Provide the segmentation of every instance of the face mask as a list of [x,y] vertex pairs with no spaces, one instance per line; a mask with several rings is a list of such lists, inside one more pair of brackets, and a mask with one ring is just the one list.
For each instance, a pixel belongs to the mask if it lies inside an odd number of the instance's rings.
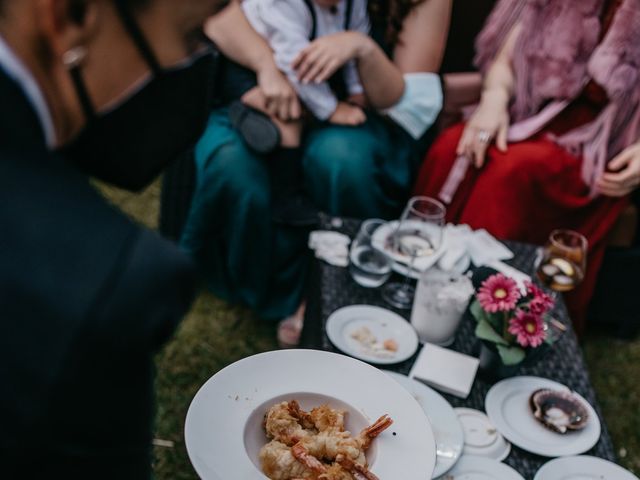
[[153,78],[119,106],[106,113],[96,114],[88,95],[78,67],[71,69],[72,78],[88,121],[86,127],[73,142],[60,151],[82,171],[99,179],[128,190],[140,190],[152,182],[165,166],[196,143],[206,124],[209,112],[209,100],[215,68],[215,58],[211,49],[188,60],[184,65],[166,70],[160,66],[138,27],[125,9],[119,5],[120,15],[127,30],[152,70]]

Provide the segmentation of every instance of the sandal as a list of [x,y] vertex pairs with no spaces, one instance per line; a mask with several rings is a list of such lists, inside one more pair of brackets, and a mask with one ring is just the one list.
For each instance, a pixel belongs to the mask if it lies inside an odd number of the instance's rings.
[[274,122],[266,115],[259,111],[244,104],[240,101],[234,101],[229,108],[229,117],[231,124],[240,134],[244,141],[250,149],[260,154],[268,154],[275,150],[280,144],[280,131]]

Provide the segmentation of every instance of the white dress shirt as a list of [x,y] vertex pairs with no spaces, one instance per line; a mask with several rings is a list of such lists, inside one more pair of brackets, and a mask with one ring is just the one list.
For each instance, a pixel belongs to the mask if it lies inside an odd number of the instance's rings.
[[[338,101],[328,83],[302,85],[291,65],[297,56],[310,42],[309,38],[312,32],[313,24],[312,16],[304,0],[243,0],[242,5],[245,14],[255,30],[267,40],[274,52],[276,65],[288,78],[296,90],[300,99],[316,118],[323,120],[328,119],[336,109]],[[344,31],[344,27],[347,4],[346,0],[340,0],[335,13],[312,2],[316,17],[316,38]],[[370,28],[366,0],[353,0],[352,12],[349,29],[368,34]],[[355,62],[351,61],[345,65],[345,81],[349,95],[363,93]]]
[[15,54],[3,38],[0,35],[0,69],[2,70],[21,87],[29,101],[32,105],[40,121],[44,134],[47,146],[52,150],[56,144],[56,135],[54,125],[50,111],[43,94],[34,77],[24,64]]

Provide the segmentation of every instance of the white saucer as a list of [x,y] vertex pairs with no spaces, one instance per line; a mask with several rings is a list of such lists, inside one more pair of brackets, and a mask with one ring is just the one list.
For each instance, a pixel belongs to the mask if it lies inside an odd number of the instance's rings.
[[492,424],[513,444],[529,452],[548,457],[554,457],[578,455],[591,449],[599,441],[601,430],[600,421],[597,414],[591,405],[582,397],[574,392],[577,397],[582,400],[588,411],[589,418],[586,427],[582,430],[574,431],[563,435],[548,430],[534,418],[529,405],[529,399],[532,393],[539,389],[569,390],[565,385],[543,378],[526,376],[521,376],[501,381],[492,387],[485,398],[485,407]]
[[[395,313],[382,308],[368,305],[352,305],[335,311],[331,314],[326,323],[326,334],[334,346],[347,354],[370,363],[384,365],[401,362],[411,357],[416,351],[419,345],[417,334],[410,323]],[[387,356],[378,356],[365,349],[359,342],[352,338],[352,334],[363,327],[367,327],[380,343],[388,338],[397,341],[398,348],[397,352],[389,352]]]
[[516,470],[505,464],[489,458],[469,455],[463,455],[455,466],[444,476],[438,480],[525,480]]
[[591,479],[604,480],[640,480],[636,476],[619,466],[611,462],[598,458],[590,456],[574,456],[555,459],[545,464],[536,474],[533,480],[587,480]]
[[[388,240],[390,236],[394,234],[398,227],[400,221],[391,221],[377,228],[372,237],[372,243],[373,247],[383,252],[393,260],[392,267],[395,271],[403,275],[407,274],[410,257],[390,247]],[[431,255],[417,258],[415,260],[413,268],[409,273],[412,278],[418,279],[421,273],[427,270],[437,263],[446,250],[446,228],[442,225],[442,238],[440,247]],[[425,223],[416,222],[417,227],[427,230],[435,227],[429,224]]]
[[346,426],[350,431],[357,432],[384,414],[388,414],[395,422],[374,441],[367,455],[372,472],[384,479],[397,478],[399,467],[404,480],[423,480],[429,477],[435,465],[436,457],[435,443],[430,424],[422,409],[411,395],[395,381],[376,368],[343,355],[313,350],[284,350],[255,355],[236,362],[217,373],[204,384],[193,399],[187,414],[185,426],[185,441],[190,460],[202,480],[265,480],[258,458],[259,450],[268,441],[261,424],[265,413],[274,403],[296,399],[305,410],[325,403],[348,411]]
[[478,410],[463,408],[454,409],[463,428],[465,441],[463,454],[491,458],[498,461],[502,461],[507,458],[511,450],[511,445],[497,430],[491,423],[487,415]]
[[394,372],[384,371],[401,384],[417,401],[421,406],[429,419],[434,433],[436,444],[436,464],[432,478],[437,478],[451,469],[462,455],[464,440],[463,429],[453,408],[439,393],[422,383],[403,375]]

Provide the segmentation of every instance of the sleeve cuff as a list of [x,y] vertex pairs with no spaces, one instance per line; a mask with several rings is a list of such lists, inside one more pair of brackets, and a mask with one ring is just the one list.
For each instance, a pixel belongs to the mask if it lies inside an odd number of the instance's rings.
[[440,78],[436,73],[410,73],[404,75],[405,89],[403,96],[396,105],[386,110],[385,113],[410,134],[414,139],[419,139],[435,121],[442,108],[443,102],[443,96]]

